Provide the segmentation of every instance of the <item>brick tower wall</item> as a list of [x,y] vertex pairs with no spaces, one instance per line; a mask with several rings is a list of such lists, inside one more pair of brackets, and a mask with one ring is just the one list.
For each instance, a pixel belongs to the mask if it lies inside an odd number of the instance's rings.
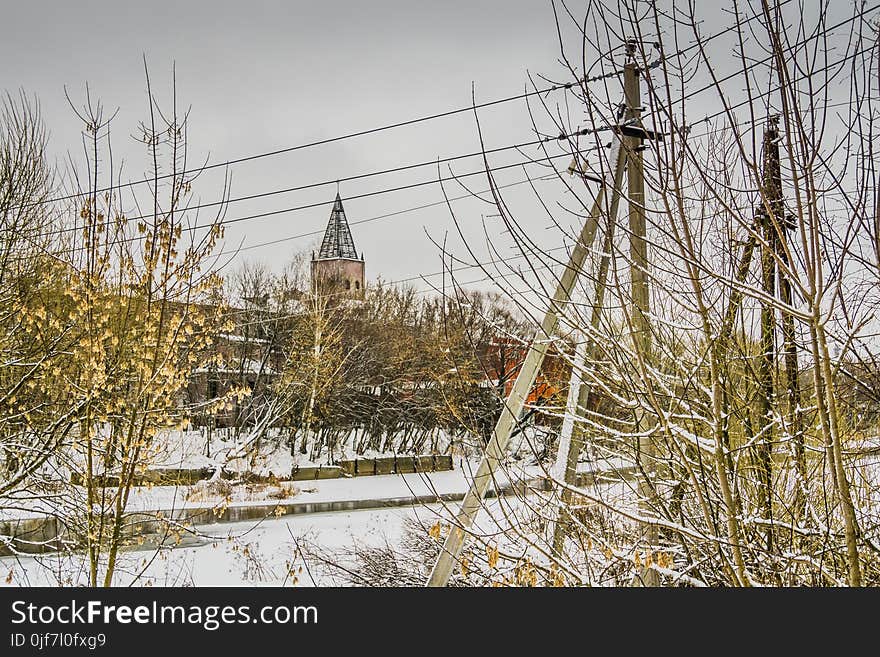
[[311,264],[312,291],[318,290],[322,293],[338,293],[357,298],[363,298],[365,281],[365,264],[363,260],[335,258],[331,259],[312,259]]

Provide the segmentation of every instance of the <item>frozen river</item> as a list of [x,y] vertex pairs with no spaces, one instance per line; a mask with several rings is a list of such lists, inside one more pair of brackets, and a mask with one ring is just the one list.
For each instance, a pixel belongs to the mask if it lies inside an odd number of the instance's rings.
[[[304,514],[263,520],[196,526],[197,536],[185,537],[180,546],[159,550],[138,550],[124,553],[115,585],[164,586],[235,586],[292,585],[292,569],[297,579],[296,585],[309,586],[334,584],[320,569],[303,561],[299,548],[311,544],[328,553],[348,550],[357,543],[376,546],[387,544],[395,545],[401,538],[406,518],[423,524],[425,533],[443,511],[442,505],[433,505],[344,512]],[[0,583],[29,586],[83,585],[86,579],[85,562],[81,555],[69,557],[48,554],[37,557],[0,558]]]
[[[340,559],[356,545],[397,547],[407,527],[426,534],[438,519],[447,519],[458,510],[458,503],[435,504],[341,512],[290,515],[262,520],[195,526],[196,535],[184,536],[180,544],[160,550],[150,549],[131,550],[122,554],[114,584],[118,586],[231,586],[290,585],[303,586],[345,584],[333,577],[310,557],[303,560],[301,551],[311,546],[328,556],[340,555]],[[0,558],[0,585],[38,586],[85,585],[87,580],[87,567],[84,555],[63,556],[47,554],[38,556]],[[494,518],[499,500],[489,500],[477,526],[498,528]]]

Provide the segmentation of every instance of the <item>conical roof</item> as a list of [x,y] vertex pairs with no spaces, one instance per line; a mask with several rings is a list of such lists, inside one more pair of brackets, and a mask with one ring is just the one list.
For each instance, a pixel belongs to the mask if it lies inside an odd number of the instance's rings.
[[358,257],[348,223],[345,214],[340,195],[337,193],[331,214],[318,255],[318,259],[332,259],[337,258],[358,259]]

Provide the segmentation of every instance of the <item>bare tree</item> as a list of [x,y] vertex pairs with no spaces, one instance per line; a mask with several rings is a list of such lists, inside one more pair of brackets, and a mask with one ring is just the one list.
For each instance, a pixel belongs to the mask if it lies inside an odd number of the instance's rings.
[[0,105],[0,324],[0,453],[4,476],[0,478],[0,496],[11,494],[28,484],[62,441],[67,431],[66,420],[46,413],[46,398],[39,391],[42,374],[62,357],[64,332],[54,311],[55,302],[62,292],[56,276],[61,268],[51,253],[58,240],[52,237],[58,220],[48,202],[55,188],[54,168],[47,157],[47,135],[38,103],[22,91],[17,95],[5,94]]
[[128,509],[131,492],[155,455],[154,438],[162,430],[180,428],[185,420],[182,393],[192,372],[201,363],[223,308],[211,302],[222,280],[210,268],[209,255],[222,234],[222,206],[216,218],[197,227],[188,211],[195,174],[188,172],[186,154],[187,113],[179,114],[175,88],[169,112],[163,114],[153,95],[147,73],[149,119],[140,125],[140,137],[150,161],[147,202],[141,205],[137,195],[124,199],[117,178],[120,172],[102,168],[105,158],[112,162],[109,135],[110,119],[105,118],[101,104],[93,101],[87,91],[84,106],[75,110],[83,123],[87,170],[78,177],[82,192],[76,220],[65,224],[71,241],[64,255],[64,308],[68,330],[67,355],[54,383],[63,393],[54,406],[59,416],[67,417],[71,441],[62,452],[76,484],[59,513],[87,550],[89,584],[109,586],[113,582],[121,549],[130,539],[137,521]]
[[[791,584],[875,584],[880,576],[876,465],[856,449],[861,439],[880,429],[851,414],[852,387],[876,360],[876,281],[876,191],[873,155],[878,41],[876,15],[860,5],[847,15],[825,2],[807,11],[768,1],[754,7],[734,3],[729,25],[707,34],[705,18],[714,8],[678,6],[669,14],[658,6],[626,1],[590,3],[585,16],[576,16],[565,3],[555,3],[562,58],[574,90],[565,103],[531,108],[538,135],[559,135],[559,149],[572,157],[571,178],[560,172],[557,199],[540,197],[541,207],[565,244],[576,240],[567,217],[589,213],[595,182],[614,168],[606,144],[621,144],[628,167],[629,186],[617,189],[630,210],[618,221],[608,200],[601,208],[592,253],[578,273],[581,283],[562,309],[553,341],[572,367],[571,385],[584,389],[564,408],[547,408],[577,428],[573,459],[560,454],[557,461],[571,467],[543,472],[555,485],[548,495],[524,495],[504,522],[518,546],[571,582],[716,585]],[[519,286],[511,297],[538,326],[561,274],[564,263],[538,243],[499,190],[487,156],[487,170],[509,245],[522,254],[528,265],[484,270],[506,290]],[[563,538],[518,530],[518,518],[563,523]],[[623,93],[627,67],[638,74],[642,97]],[[605,479],[573,477],[588,456],[587,470],[606,469]],[[490,537],[466,526],[473,541],[487,543]],[[501,465],[507,476],[519,477],[509,462]],[[490,240],[493,255],[508,245]],[[632,182],[644,176],[644,195]],[[584,111],[572,120],[573,103]],[[546,146],[540,159],[556,154]]]

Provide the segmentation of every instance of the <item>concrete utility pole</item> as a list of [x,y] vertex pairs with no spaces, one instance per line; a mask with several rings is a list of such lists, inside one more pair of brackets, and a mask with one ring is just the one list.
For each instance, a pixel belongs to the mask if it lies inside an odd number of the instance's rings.
[[[488,489],[505,455],[512,432],[522,411],[527,396],[533,385],[557,326],[560,313],[569,301],[574,284],[596,235],[608,182],[607,177],[598,192],[589,217],[587,218],[564,271],[561,276],[549,307],[540,327],[535,334],[511,391],[505,403],[479,466],[458,514],[456,524],[452,526],[427,583],[431,587],[441,587],[446,585],[460,556],[466,533],[471,527]],[[611,159],[614,167],[612,180],[616,183],[622,175],[626,155],[616,139]]]
[[[649,364],[653,361],[650,328],[648,318],[650,311],[645,205],[643,150],[643,136],[639,134],[626,137],[630,246],[631,314],[634,347],[641,353],[644,360]],[[642,130],[639,67],[636,58],[636,41],[628,41],[627,46],[627,59],[623,75],[627,122]],[[638,460],[644,472],[649,476],[655,471],[655,451],[652,438],[648,436],[639,437]],[[659,586],[659,575],[653,569],[644,568],[641,574],[641,584],[648,586]],[[651,483],[643,481],[640,486],[640,493],[647,511],[651,513],[649,501],[655,494]],[[644,529],[643,538],[647,544],[653,546],[657,544],[658,534],[656,525],[649,524]],[[641,413],[636,413],[635,432],[644,431]]]
[[[556,460],[551,474],[554,480],[562,480],[569,486],[575,486],[577,481],[577,464],[584,445],[583,427],[576,425],[576,418],[587,410],[590,399],[590,386],[583,381],[582,371],[589,359],[595,357],[594,345],[587,332],[581,332],[575,354],[575,360],[570,379],[565,414],[561,428]],[[610,255],[613,244],[615,224],[620,201],[624,170],[622,165],[616,170],[611,199],[606,215],[605,236],[595,284],[590,321],[590,330],[594,333],[598,330],[601,321],[607,277],[610,264]],[[561,493],[561,509],[548,524],[547,531],[548,540],[552,541],[553,554],[557,558],[561,558],[571,519],[564,510],[572,502],[573,493],[567,486]],[[622,137],[616,136],[616,141]]]
[[[606,252],[610,250],[611,231],[622,191],[622,180],[625,169],[628,180],[633,323],[633,340],[644,358],[650,362],[649,292],[647,269],[647,246],[644,198],[643,138],[662,139],[661,135],[645,129],[641,124],[639,68],[635,58],[636,41],[627,42],[627,63],[624,68],[625,122],[617,127],[610,161],[614,168],[604,178],[593,205],[558,284],[542,324],[535,334],[513,387],[506,401],[456,520],[449,533],[427,583],[434,587],[445,586],[458,562],[467,532],[471,527],[488,489],[504,458],[510,438],[551,342],[562,310],[569,303],[574,284],[595,239],[609,187],[612,195],[607,216],[611,217],[606,235]],[[582,442],[573,432],[572,426],[565,430],[567,444],[561,445],[555,470],[564,469],[565,482],[574,483],[577,459]],[[599,273],[591,326],[598,327],[608,266],[604,256]],[[574,371],[571,384],[577,389],[570,391],[569,404],[576,409],[585,405],[589,389],[581,384],[579,373]],[[639,450],[642,468],[649,473],[654,471],[654,449],[651,438],[640,438]],[[640,582],[652,586],[660,585],[656,571],[647,569],[641,573]],[[644,538],[650,546],[657,543],[657,527],[648,523]],[[561,550],[564,535],[556,531],[557,522],[551,530],[555,553]],[[652,486],[644,483],[641,495],[646,500],[654,496]],[[580,356],[588,355],[583,348]]]
[[[626,136],[625,143],[627,154],[627,169],[631,270],[631,297],[633,314],[634,338],[645,354],[650,353],[651,339],[647,318],[649,311],[649,292],[647,276],[647,255],[646,222],[644,209],[645,197],[644,187],[643,140],[641,136]],[[631,42],[627,43],[628,60],[624,67],[624,88],[626,107],[626,120],[638,127],[641,121],[640,82],[638,68],[635,58],[635,44]]]

